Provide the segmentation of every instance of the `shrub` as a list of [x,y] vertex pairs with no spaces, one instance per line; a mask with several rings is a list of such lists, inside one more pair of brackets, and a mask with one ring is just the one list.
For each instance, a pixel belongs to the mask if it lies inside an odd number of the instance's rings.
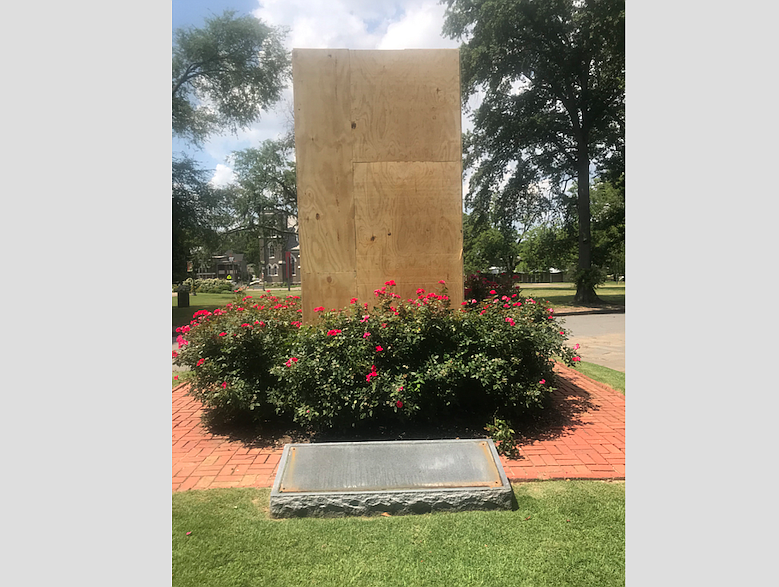
[[197,291],[204,293],[224,293],[233,291],[233,284],[229,281],[222,279],[204,279],[202,280],[197,280]]
[[268,403],[267,390],[278,385],[278,379],[270,373],[270,367],[286,355],[294,338],[293,334],[300,326],[299,296],[290,296],[284,300],[264,294],[255,299],[251,296],[246,296],[213,311],[201,310],[195,313],[190,324],[177,328],[179,349],[176,364],[188,366],[194,373],[189,392],[208,408],[217,412],[224,419],[262,419],[273,415],[275,408]]
[[468,276],[465,281],[464,286],[464,295],[465,299],[476,299],[480,301],[489,298],[493,295],[501,296],[506,295],[520,294],[519,275],[512,273],[503,273],[497,274],[477,272]]
[[173,284],[173,291],[178,291],[178,288],[185,285],[191,293],[216,293],[233,292],[234,284],[229,281],[221,279],[198,279],[188,278],[179,285]]
[[493,423],[485,425],[485,429],[490,435],[494,441],[497,449],[499,453],[504,454],[510,458],[519,458],[519,450],[516,443],[515,436],[515,431],[512,429],[507,421],[495,418]]
[[196,313],[191,324],[181,328],[179,362],[194,369],[191,393],[211,409],[228,418],[245,417],[267,418],[272,412],[288,415],[299,425],[315,431],[339,431],[366,424],[402,424],[410,422],[432,422],[469,415],[483,424],[499,417],[508,421],[541,406],[552,389],[554,355],[571,364],[574,351],[564,345],[566,337],[547,306],[515,294],[490,294],[486,300],[464,302],[462,308],[452,309],[444,286],[439,293],[418,290],[416,299],[402,300],[393,291],[394,281],[375,291],[375,307],[353,300],[349,308],[321,313],[316,324],[301,326],[298,295],[282,299],[264,294],[255,301],[248,296],[211,314],[205,311]]

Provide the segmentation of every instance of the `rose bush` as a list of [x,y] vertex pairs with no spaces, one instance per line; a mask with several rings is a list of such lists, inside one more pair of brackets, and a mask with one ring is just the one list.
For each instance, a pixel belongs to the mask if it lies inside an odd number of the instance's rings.
[[393,280],[375,291],[375,306],[353,299],[348,307],[335,312],[317,308],[316,322],[303,326],[298,295],[282,299],[265,293],[254,300],[248,296],[215,312],[197,312],[190,324],[181,328],[177,363],[192,368],[191,394],[223,417],[269,418],[273,413],[291,417],[298,425],[311,430],[343,430],[362,425],[428,422],[469,414],[486,423],[500,417],[508,421],[541,406],[552,389],[554,356],[571,365],[575,359],[575,351],[565,345],[566,334],[556,321],[548,305],[512,292],[489,294],[482,301],[472,297],[459,308],[451,308],[444,283],[438,293],[418,290],[415,298],[403,300],[395,293]]
[[302,311],[299,306],[299,296],[289,296],[283,299],[264,293],[256,297],[245,296],[212,312],[201,310],[195,313],[190,324],[177,328],[179,351],[175,360],[178,365],[187,366],[193,371],[190,381],[190,393],[223,419],[263,419],[274,415],[276,407],[268,403],[268,391],[278,385],[279,381],[270,371],[270,367],[286,356],[301,322]]
[[465,280],[464,287],[464,295],[466,299],[470,299],[475,298],[479,300],[485,299],[493,295],[501,296],[506,295],[520,294],[519,274],[515,274],[503,273],[497,274],[477,272],[468,276]]

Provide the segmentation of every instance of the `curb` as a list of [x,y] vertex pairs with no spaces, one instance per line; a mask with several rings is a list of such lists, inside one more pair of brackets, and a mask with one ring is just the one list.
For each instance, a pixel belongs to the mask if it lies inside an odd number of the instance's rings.
[[555,317],[564,316],[589,315],[602,314],[625,314],[625,308],[608,309],[604,308],[602,309],[590,309],[579,311],[567,311],[563,310],[554,312]]

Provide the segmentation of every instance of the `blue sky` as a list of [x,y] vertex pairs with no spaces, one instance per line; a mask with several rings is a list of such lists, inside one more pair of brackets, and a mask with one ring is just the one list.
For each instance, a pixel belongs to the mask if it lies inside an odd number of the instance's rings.
[[[458,43],[441,35],[444,7],[435,0],[265,0],[261,3],[257,0],[172,0],[172,29],[203,26],[206,17],[220,14],[227,9],[233,9],[240,14],[252,14],[270,25],[286,27],[289,31],[286,41],[287,48],[403,49],[408,48],[458,48]],[[185,153],[199,161],[202,167],[212,172],[212,180],[220,185],[230,180],[231,172],[227,158],[232,151],[257,146],[262,140],[280,137],[291,124],[292,94],[290,86],[285,92],[284,97],[274,110],[263,114],[262,118],[252,128],[235,135],[213,136],[200,150],[175,138],[172,145],[174,153]],[[463,128],[469,128],[468,122],[463,120]]]

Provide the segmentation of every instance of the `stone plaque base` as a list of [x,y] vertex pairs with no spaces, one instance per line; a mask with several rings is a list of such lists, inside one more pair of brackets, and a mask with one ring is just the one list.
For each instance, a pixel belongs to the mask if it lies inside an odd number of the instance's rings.
[[285,445],[270,498],[271,517],[361,515],[376,513],[402,514],[483,509],[512,509],[512,491],[491,438],[459,440],[358,442]]

